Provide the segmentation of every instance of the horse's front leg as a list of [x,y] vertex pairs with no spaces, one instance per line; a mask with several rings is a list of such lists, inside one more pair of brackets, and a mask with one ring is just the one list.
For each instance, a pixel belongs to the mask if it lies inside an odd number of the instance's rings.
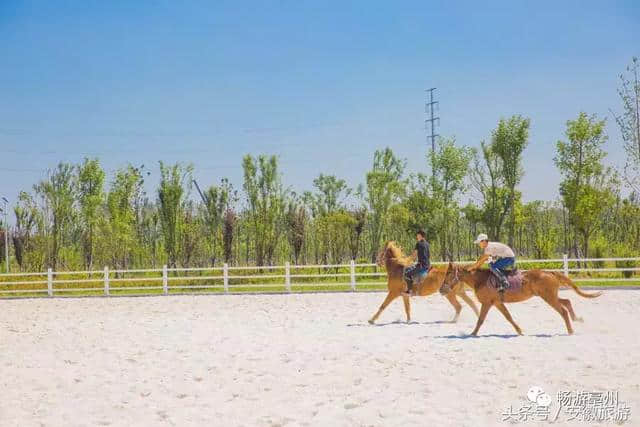
[[465,289],[462,287],[457,293],[472,309],[476,315],[477,316],[479,316],[479,310],[475,303],[468,295]]
[[377,319],[385,308],[398,296],[398,294],[391,291],[389,291],[385,299],[381,305],[379,309],[373,317],[368,321],[370,324],[374,324]]
[[451,321],[451,323],[455,323],[458,321],[462,308],[461,304],[457,301],[456,294],[453,290],[445,295],[447,299],[455,309],[455,313],[454,317]]
[[481,309],[480,310],[480,314],[475,328],[471,334],[473,336],[477,336],[479,330],[484,321],[490,309],[493,305],[492,303],[482,303]]
[[411,319],[410,314],[410,298],[406,296],[403,296],[404,307],[405,309],[407,321],[407,323],[409,323]]

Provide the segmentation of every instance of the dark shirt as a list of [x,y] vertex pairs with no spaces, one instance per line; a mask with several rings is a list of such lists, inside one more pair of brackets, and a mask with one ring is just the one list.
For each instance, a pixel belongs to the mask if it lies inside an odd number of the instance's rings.
[[415,250],[417,251],[418,259],[418,264],[422,267],[426,269],[430,268],[430,252],[429,245],[426,240],[421,240],[416,243]]

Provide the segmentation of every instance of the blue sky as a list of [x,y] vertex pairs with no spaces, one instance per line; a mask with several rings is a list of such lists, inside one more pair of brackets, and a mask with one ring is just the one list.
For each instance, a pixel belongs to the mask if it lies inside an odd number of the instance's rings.
[[616,92],[617,78],[634,55],[640,55],[640,3],[635,1],[351,2],[94,1],[1,1],[0,10],[0,194],[15,200],[18,190],[28,190],[60,161],[80,162],[84,156],[98,156],[108,172],[129,162],[146,165],[151,171],[150,186],[158,180],[157,160],[193,162],[200,186],[207,186],[226,176],[240,188],[242,182],[241,157],[247,153],[279,154],[285,183],[298,191],[311,188],[313,178],[321,173],[338,175],[354,186],[363,181],[376,149],[388,146],[408,161],[408,172],[427,172],[424,121],[424,89],[435,86],[440,104],[440,135],[455,136],[460,144],[475,146],[488,137],[500,118],[520,113],[532,119],[531,140],[525,154],[525,176],[521,186],[526,200],[556,198],[559,176],[552,162],[556,139],[563,137],[565,122],[583,111],[609,117],[608,161],[612,166],[624,163],[620,137],[608,110],[621,108]]

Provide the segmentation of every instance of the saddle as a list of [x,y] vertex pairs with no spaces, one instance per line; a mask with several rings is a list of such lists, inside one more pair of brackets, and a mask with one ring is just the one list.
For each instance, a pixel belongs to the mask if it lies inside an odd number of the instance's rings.
[[[504,271],[505,276],[510,286],[506,290],[507,292],[517,290],[521,288],[523,280],[523,276],[521,271],[517,269],[510,270]],[[495,274],[491,273],[487,282],[489,286],[495,289],[498,289],[500,285],[500,280]]]
[[429,269],[422,273],[418,275],[414,278],[414,284],[419,284],[423,281],[433,268],[433,266],[430,266]]
[[[418,285],[422,283],[422,282],[427,276],[433,268],[433,266],[430,266],[429,269],[413,277],[413,283],[414,285]],[[403,269],[403,277],[405,281],[409,280],[407,276],[407,270],[408,266]]]

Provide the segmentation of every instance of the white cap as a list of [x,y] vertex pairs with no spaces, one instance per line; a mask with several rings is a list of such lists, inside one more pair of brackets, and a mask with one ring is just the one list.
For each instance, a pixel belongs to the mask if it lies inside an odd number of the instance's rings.
[[480,242],[485,240],[489,240],[487,234],[482,233],[480,234],[479,234],[477,238],[474,242],[476,244],[480,243]]

